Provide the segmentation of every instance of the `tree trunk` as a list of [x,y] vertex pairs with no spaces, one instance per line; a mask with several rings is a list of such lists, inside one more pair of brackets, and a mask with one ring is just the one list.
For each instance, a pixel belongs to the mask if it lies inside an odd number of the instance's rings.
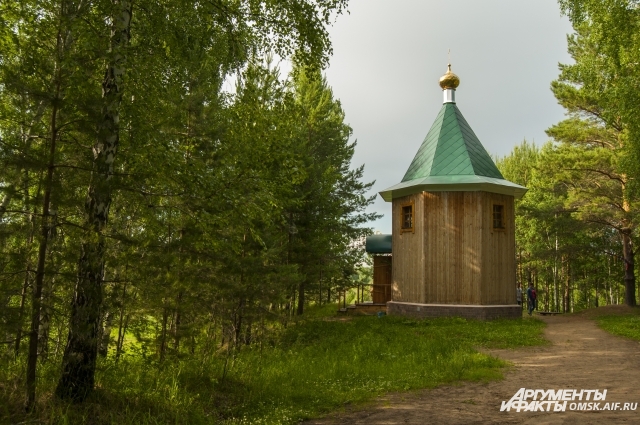
[[244,344],[246,345],[250,345],[252,340],[252,321],[250,318],[247,323],[245,328],[246,330],[244,336]]
[[180,343],[181,333],[180,324],[181,326],[182,317],[181,312],[182,306],[181,306],[183,294],[181,290],[178,294],[176,301],[176,306],[174,314],[174,318],[172,327],[172,331],[174,342],[174,351],[178,352]]
[[[556,301],[552,299],[552,295],[554,295],[549,291],[553,288],[550,288],[549,280],[545,278],[546,284],[546,289],[545,293],[546,297],[545,301],[545,305],[544,309],[548,311],[550,310],[552,305],[552,304]],[[553,285],[556,285],[555,276],[555,268],[554,268],[550,271],[552,271],[552,275],[554,276]],[[535,287],[538,292],[538,287],[536,283]]]
[[41,306],[39,334],[38,351],[38,356],[43,360],[47,361],[49,350],[49,340],[52,311],[51,301],[50,300],[52,295],[55,282],[55,278],[53,277],[44,285]]
[[116,347],[116,362],[118,361],[123,352],[123,345],[130,318],[130,314],[126,314],[124,319],[124,323],[121,322],[119,332],[118,339]]
[[13,185],[11,185],[6,189],[5,194],[0,203],[0,218],[1,220],[8,207],[11,201],[14,189],[15,189]]
[[118,332],[116,344],[116,363],[119,359],[121,354],[124,337],[124,332],[126,331],[126,327],[123,323],[125,312],[126,291],[127,287],[127,282],[125,281],[123,285],[122,297],[120,302],[120,306],[118,328]]
[[[533,278],[534,280],[534,288],[536,288],[536,291],[539,292],[539,287],[538,270],[536,267]],[[548,280],[547,282],[547,295],[548,293]],[[548,308],[548,295],[547,297],[547,310]],[[535,304],[534,307],[535,309]]]
[[[35,403],[37,356],[38,358],[38,342],[40,322],[42,290],[43,287],[47,246],[51,229],[50,206],[55,164],[55,157],[57,137],[58,99],[60,95],[60,72],[59,67],[56,71],[56,86],[50,122],[49,154],[47,172],[44,185],[44,194],[40,232],[40,239],[35,280],[32,292],[32,309],[27,366],[26,384],[27,388],[26,407],[28,411],[33,410]],[[58,49],[62,49],[62,35],[59,31],[57,38]]]
[[77,280],[69,325],[69,333],[62,364],[62,374],[56,389],[56,394],[59,398],[80,401],[84,400],[93,391],[98,343],[97,339],[102,301],[102,288],[105,254],[105,242],[104,231],[107,224],[109,210],[111,203],[111,179],[119,142],[119,113],[123,92],[123,80],[126,62],[125,50],[129,40],[132,5],[129,0],[112,0],[115,7],[115,14],[112,18],[111,47],[106,71],[102,86],[102,121],[98,127],[98,137],[94,146],[93,170],[85,206],[84,228],[87,230],[83,238],[79,263]]
[[625,303],[629,306],[635,306],[636,304],[635,287],[634,254],[631,237],[631,230],[627,229],[623,229],[622,233],[623,251],[623,255],[625,267],[625,274],[624,278],[625,290]]
[[320,272],[319,287],[318,298],[319,306],[322,306],[322,268]]
[[118,362],[121,355],[122,350],[122,346],[124,338],[124,334],[125,330],[123,322],[124,318],[123,314],[124,314],[122,310],[121,310],[119,318],[118,329],[118,331],[116,343],[116,350],[115,359],[116,363]]
[[22,336],[22,332],[23,316],[26,299],[27,292],[29,285],[29,272],[30,264],[27,263],[27,270],[25,273],[21,295],[18,314],[18,329],[17,327],[14,349],[15,358],[18,358]]
[[166,305],[163,309],[161,336],[159,350],[159,359],[161,363],[164,360],[166,349],[167,322],[168,320],[168,311]]
[[584,274],[584,286],[585,302],[587,306],[587,308],[591,308],[590,286],[587,272],[585,269]]
[[563,299],[563,312],[566,313],[570,311],[570,280],[571,282],[570,275],[570,258],[571,257],[567,256],[565,274],[565,281]]
[[[15,346],[14,347],[15,357],[18,358],[20,347],[22,336],[23,314],[24,314],[26,298],[30,284],[31,264],[28,257],[27,259],[19,308],[18,319],[18,328],[16,334]],[[29,234],[27,238],[27,247],[30,247],[33,242],[35,231],[35,217],[37,213],[37,209],[35,206],[33,212],[29,219],[30,226]],[[28,172],[25,172],[25,187],[28,184]],[[41,188],[39,184],[36,194],[39,198]],[[42,182],[42,178],[39,178],[40,182]],[[27,189],[25,188],[25,193],[27,193]],[[28,205],[24,205],[27,207],[28,210]],[[24,198],[28,200],[28,197]]]
[[[22,336],[22,326],[27,292],[30,285],[31,275],[32,271],[30,258],[27,256],[24,277],[18,316],[18,325],[14,349],[16,359],[19,353]],[[29,232],[27,237],[26,246],[30,247],[33,242],[35,231],[35,218],[37,215],[37,206],[34,205],[32,213],[28,215]],[[23,169],[24,176],[22,182],[24,195],[24,208],[26,212],[31,209],[29,198],[29,169]],[[44,102],[40,102],[38,106],[37,112],[25,140],[30,141],[35,122],[41,119],[45,111]],[[43,176],[40,172],[35,198],[38,199],[42,190]],[[30,151],[30,142],[28,142],[25,154]]]
[[98,354],[102,357],[106,357],[108,353],[109,346],[112,326],[113,322],[113,314],[110,312],[105,312],[104,324],[102,328],[100,342],[99,340],[99,345]]
[[241,330],[243,321],[243,317],[245,302],[243,298],[239,303],[238,307],[234,316],[234,344],[238,349],[241,342]]
[[[558,279],[559,281],[558,264],[558,248],[559,246],[557,233],[556,231],[555,238],[554,265],[553,266],[553,311],[559,311],[560,307],[559,300],[559,284]],[[553,216],[557,219],[557,213]],[[547,308],[547,312],[551,310],[550,308]],[[561,264],[563,262],[561,258]]]
[[305,296],[305,284],[304,280],[300,282],[298,292],[298,300],[297,311],[297,315],[302,315],[304,310]]

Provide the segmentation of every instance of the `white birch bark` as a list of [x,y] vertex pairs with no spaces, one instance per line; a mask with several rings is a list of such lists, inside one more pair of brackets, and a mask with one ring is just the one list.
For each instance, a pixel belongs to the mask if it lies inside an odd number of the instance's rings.
[[63,359],[62,374],[56,389],[56,396],[65,399],[82,400],[93,390],[95,373],[102,302],[102,288],[104,273],[105,239],[104,234],[107,223],[112,197],[111,183],[119,141],[119,113],[124,89],[123,80],[126,69],[126,49],[130,36],[130,25],[132,13],[132,2],[128,0],[111,0],[114,12],[112,19],[111,46],[106,70],[102,85],[102,119],[98,126],[98,136],[93,148],[94,157],[92,174],[85,205],[84,226],[86,230],[82,243],[75,294],[72,306],[68,339]]

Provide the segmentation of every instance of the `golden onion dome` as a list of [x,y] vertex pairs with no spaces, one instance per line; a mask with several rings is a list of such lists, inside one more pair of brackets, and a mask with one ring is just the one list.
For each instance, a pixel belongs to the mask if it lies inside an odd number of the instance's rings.
[[446,73],[439,79],[439,84],[443,90],[448,89],[455,89],[460,85],[460,80],[458,76],[451,71],[451,64],[448,64],[448,69]]

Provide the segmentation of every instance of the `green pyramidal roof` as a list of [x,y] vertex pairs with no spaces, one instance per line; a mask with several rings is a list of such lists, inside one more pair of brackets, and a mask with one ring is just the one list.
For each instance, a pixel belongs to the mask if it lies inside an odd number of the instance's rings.
[[475,175],[503,179],[502,175],[481,143],[454,103],[444,103],[436,119],[401,182],[432,176],[448,176]]
[[506,180],[504,178],[453,101],[445,102],[432,126],[400,183],[380,192],[384,200],[388,202],[392,199],[423,191],[483,191],[506,194],[519,198],[526,192],[526,188]]

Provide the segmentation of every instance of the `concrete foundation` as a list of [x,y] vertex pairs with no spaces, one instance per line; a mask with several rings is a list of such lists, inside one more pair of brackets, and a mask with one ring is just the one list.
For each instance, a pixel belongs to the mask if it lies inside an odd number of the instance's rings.
[[387,315],[407,316],[419,318],[452,317],[461,317],[470,319],[489,320],[501,318],[522,318],[522,307],[519,305],[466,305],[441,304],[429,304],[409,303],[391,301],[387,303]]

